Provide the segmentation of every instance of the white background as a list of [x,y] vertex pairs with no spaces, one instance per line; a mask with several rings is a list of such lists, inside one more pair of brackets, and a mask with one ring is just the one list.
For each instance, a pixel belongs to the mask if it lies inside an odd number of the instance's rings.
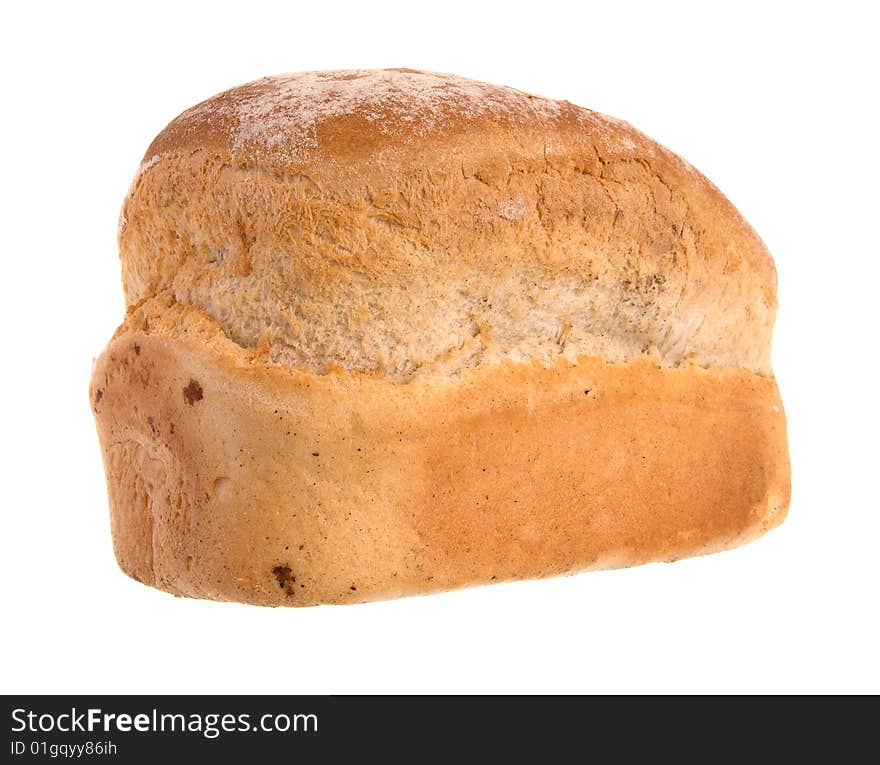
[[[321,2],[269,4],[245,0],[235,3],[19,4],[2,19],[2,227],[3,425],[1,690],[7,692],[665,692],[880,691],[878,435],[877,322],[878,267],[877,24],[867,16],[872,4],[740,3],[645,3]],[[87,395],[90,365],[124,314],[115,239],[120,200],[149,142],[178,112],[220,90],[267,74],[296,70],[402,66],[452,72],[578,103],[626,119],[698,166],[731,198],[766,241],[778,262],[780,305],[773,359],[789,419],[794,491],[789,519],[781,528],[745,548],[700,559],[353,607],[278,610],[178,599],[140,585],[120,574],[112,557],[103,471]]]

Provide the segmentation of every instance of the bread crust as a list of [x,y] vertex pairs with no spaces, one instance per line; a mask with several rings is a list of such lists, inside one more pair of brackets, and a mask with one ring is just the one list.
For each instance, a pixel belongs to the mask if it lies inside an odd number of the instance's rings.
[[301,73],[266,79],[225,92],[181,114],[153,141],[125,203],[119,241],[128,305],[170,289],[178,302],[204,307],[239,345],[268,347],[272,361],[322,372],[331,366],[377,372],[403,383],[421,373],[529,357],[548,365],[560,353],[571,360],[584,354],[622,363],[655,348],[665,366],[693,357],[698,363],[770,371],[770,341],[776,306],[776,278],[772,260],[760,239],[718,189],[687,163],[626,123],[574,105],[447,75],[407,71]]
[[728,548],[756,537],[784,520],[790,493],[784,415],[774,379],[743,370],[688,365],[666,370],[648,356],[621,365],[588,358],[552,365],[504,363],[467,370],[457,377],[424,378],[404,386],[379,377],[339,369],[323,376],[266,364],[260,354],[239,348],[198,308],[175,306],[173,327],[143,306],[135,310],[96,363],[91,392],[107,473],[115,551],[122,570],[140,581],[179,595],[278,606],[360,602],[493,582],[669,560]]

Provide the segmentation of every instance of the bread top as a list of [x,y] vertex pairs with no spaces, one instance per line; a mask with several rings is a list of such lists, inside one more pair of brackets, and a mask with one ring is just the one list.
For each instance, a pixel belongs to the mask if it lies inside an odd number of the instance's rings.
[[465,368],[502,359],[544,362],[590,355],[615,364],[649,352],[671,367],[686,360],[706,366],[734,366],[768,374],[777,289],[773,262],[762,242],[729,201],[693,167],[626,123],[574,105],[449,75],[401,69],[299,73],[262,79],[215,96],[178,116],[151,144],[123,206],[119,238],[126,303],[194,306],[209,314],[231,340],[245,348],[264,350],[269,362],[324,372],[343,369],[375,373],[402,383],[425,374],[457,374]]

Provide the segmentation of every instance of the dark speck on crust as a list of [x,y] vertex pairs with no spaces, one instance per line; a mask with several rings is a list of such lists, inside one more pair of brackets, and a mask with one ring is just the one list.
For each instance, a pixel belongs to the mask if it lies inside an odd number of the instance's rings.
[[[291,568],[287,565],[278,565],[272,568],[272,573],[278,582],[280,588],[284,589],[291,585],[296,581]],[[291,592],[288,588],[288,594]]]
[[103,392],[101,389],[97,389],[95,393],[94,400],[96,404],[100,402],[103,396]]
[[140,355],[141,349],[139,345],[134,343],[133,348],[134,352],[136,355]]
[[183,395],[187,404],[194,405],[194,403],[203,399],[203,392],[199,383],[193,379],[191,379],[188,384],[183,390]]

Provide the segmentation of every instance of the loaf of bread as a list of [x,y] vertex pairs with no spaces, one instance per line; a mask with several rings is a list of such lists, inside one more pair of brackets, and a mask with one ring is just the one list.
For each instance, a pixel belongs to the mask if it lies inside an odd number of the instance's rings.
[[122,570],[139,581],[178,595],[278,606],[360,602],[501,581],[676,559],[729,548],[754,538],[783,521],[791,493],[785,419],[769,359],[777,296],[774,264],[763,243],[727,199],[689,164],[625,123],[583,108],[457,77],[410,70],[308,72],[268,78],[227,91],[182,113],[150,145],[125,201],[118,230],[127,316],[94,366],[90,392],[106,469],[114,549]]

